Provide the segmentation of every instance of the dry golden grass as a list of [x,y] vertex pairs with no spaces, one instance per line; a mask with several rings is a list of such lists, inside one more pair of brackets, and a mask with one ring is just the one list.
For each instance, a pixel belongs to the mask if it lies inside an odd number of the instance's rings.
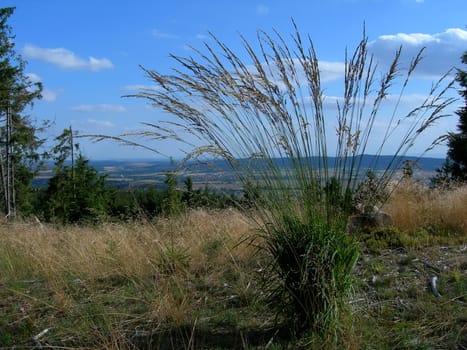
[[[161,263],[161,253],[174,247],[190,256],[190,269],[201,269],[207,262],[208,256],[205,252],[205,243],[211,241],[219,241],[223,253],[218,255],[228,262],[235,246],[241,239],[249,234],[251,226],[243,215],[234,210],[211,212],[197,210],[173,219],[161,218],[152,223],[110,224],[94,227],[58,227],[28,224],[16,224],[0,227],[0,238],[3,256],[4,272],[18,278],[18,273],[33,276],[53,277],[68,274],[89,278],[99,278],[117,274],[129,277],[139,277],[157,273]],[[234,253],[241,256],[248,253],[246,246]]]
[[467,185],[445,189],[432,189],[425,185],[410,181],[405,181],[400,184],[392,194],[388,202],[385,206],[385,210],[391,215],[394,220],[397,227],[404,230],[413,231],[422,228],[435,232],[440,230],[451,233],[461,235],[467,235]]
[[[6,316],[0,319],[0,345],[31,346],[30,339],[45,329],[52,329],[41,340],[41,345],[96,348],[132,348],[127,342],[130,334],[149,332],[165,327],[203,326],[216,327],[253,327],[272,323],[273,315],[266,305],[257,302],[261,290],[256,272],[264,263],[247,238],[255,235],[255,225],[243,214],[235,210],[210,211],[204,210],[193,210],[172,219],[160,218],[152,222],[109,224],[92,227],[62,227],[34,224],[16,224],[0,226],[0,301],[0,313]],[[404,183],[393,194],[385,208],[400,229],[410,231],[422,227],[437,230],[442,234],[458,233],[458,237],[466,237],[467,185],[447,191],[432,190],[415,183]]]
[[[103,343],[120,339],[133,325],[138,323],[156,328],[164,324],[181,325],[190,324],[199,316],[200,304],[216,310],[219,301],[208,299],[212,289],[219,289],[220,300],[229,295],[240,296],[247,289],[252,277],[244,260],[251,258],[253,247],[244,240],[252,233],[252,226],[242,214],[235,210],[214,211],[196,210],[172,219],[161,218],[153,222],[122,224],[106,224],[94,227],[57,227],[46,225],[16,224],[0,227],[0,285],[6,286],[0,298],[10,298],[33,309],[48,314],[35,324],[30,334],[35,334],[52,323],[57,332],[64,332],[63,338],[83,337],[102,338]],[[10,324],[16,324],[16,318]],[[62,326],[54,323],[63,322]]]

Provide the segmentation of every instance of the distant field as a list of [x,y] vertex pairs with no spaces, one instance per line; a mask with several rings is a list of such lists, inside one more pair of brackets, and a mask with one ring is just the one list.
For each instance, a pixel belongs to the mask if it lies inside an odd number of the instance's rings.
[[[211,188],[215,188],[233,192],[241,190],[241,186],[237,182],[237,180],[229,168],[225,161],[218,160],[203,164],[191,162],[182,167],[173,162],[166,160],[100,160],[90,162],[91,165],[98,170],[100,174],[107,176],[107,182],[119,188],[126,188],[143,187],[151,185],[162,186],[167,171],[178,171],[181,180],[189,176],[192,178],[195,189],[208,185]],[[444,159],[436,158],[425,158],[405,157],[404,160],[417,161],[414,170],[414,175],[416,179],[428,179],[434,175],[437,168],[443,167]],[[34,186],[45,186],[48,180],[52,175],[52,170],[53,165],[49,164],[46,170],[41,171],[34,181]],[[383,170],[386,166],[392,157],[386,156],[381,156],[376,166],[376,170]],[[362,168],[366,168],[370,166],[373,156],[363,156]],[[334,158],[330,158],[330,164],[334,162]],[[309,162],[313,165],[313,161]]]

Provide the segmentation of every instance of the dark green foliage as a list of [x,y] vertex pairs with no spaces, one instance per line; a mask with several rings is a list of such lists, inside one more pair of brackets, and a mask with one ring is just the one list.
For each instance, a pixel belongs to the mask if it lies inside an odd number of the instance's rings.
[[222,209],[238,206],[238,200],[235,195],[228,195],[218,190],[212,189],[207,185],[203,187],[193,191],[193,196],[191,204],[191,208],[197,208]]
[[[57,144],[52,151],[55,156],[55,162],[54,175],[49,181],[48,186],[44,194],[44,198],[42,210],[44,218],[49,221],[57,221],[64,224],[77,223],[93,223],[101,221],[107,214],[109,192],[105,185],[105,176],[100,176],[97,171],[89,165],[89,161],[80,153],[75,161],[75,151],[79,153],[79,145],[73,143],[73,130],[70,128],[65,130],[56,138]],[[71,165],[65,165],[65,161],[71,156]]]
[[174,172],[166,172],[166,178],[164,182],[166,186],[165,194],[163,202],[163,213],[166,215],[171,216],[175,215],[180,214],[182,210],[181,193],[177,188],[178,180]]
[[35,171],[31,171],[31,168],[23,164],[17,164],[15,171],[15,179],[16,201],[16,205],[18,210],[22,216],[28,217],[34,213],[34,201],[35,191],[32,186],[32,182],[34,175]]
[[164,185],[159,187],[153,186],[131,189],[124,189],[108,188],[107,217],[119,220],[135,220],[144,218],[150,220],[161,215],[177,215],[188,209],[204,208],[211,209],[223,209],[238,205],[238,199],[233,195],[230,196],[222,192],[211,189],[206,185],[202,188],[194,189],[192,180],[188,176],[184,181],[184,189],[178,189],[178,180],[172,173],[166,177]]
[[0,8],[0,179],[0,191],[3,198],[2,209],[7,216],[13,217],[16,213],[17,209],[26,213],[30,211],[29,197],[32,191],[31,181],[39,165],[40,156],[38,150],[44,141],[37,136],[44,127],[36,127],[29,117],[21,115],[25,108],[32,105],[34,100],[41,97],[42,84],[32,82],[24,72],[26,64],[15,51],[14,37],[11,33],[11,28],[7,23],[15,8]]
[[11,28],[7,23],[8,19],[14,12],[15,8],[12,7],[8,8],[0,8],[0,87],[0,103],[2,115],[8,106],[12,109],[12,113],[16,115],[19,113],[35,99],[41,97],[42,87],[40,83],[33,83],[24,72],[25,67],[25,63],[20,55],[15,52],[14,36],[11,33]]
[[133,191],[111,188],[109,188],[108,214],[109,217],[118,220],[128,220],[134,216],[134,198],[135,196]]
[[74,144],[74,135],[71,127],[67,129],[64,129],[60,135],[54,139],[58,143],[53,147],[52,152],[55,156],[55,168],[59,169],[63,168],[66,160],[71,158],[71,167],[74,167],[74,157],[75,151],[79,153],[79,144]]
[[185,190],[183,194],[182,193],[182,198],[183,202],[185,202],[187,207],[192,207],[194,203],[193,202],[194,197],[193,182],[191,177],[187,177],[184,182],[185,188]]
[[103,218],[107,216],[108,198],[108,191],[105,185],[105,177],[98,174],[96,170],[89,165],[89,161],[80,155],[77,160],[74,168],[67,166],[62,167],[50,180],[46,193],[46,207],[44,211],[45,218],[50,221],[58,221],[65,224],[76,223],[93,223],[102,221]]
[[340,228],[334,227],[315,221],[304,222],[300,217],[284,217],[280,225],[270,226],[266,236],[267,249],[274,259],[273,271],[267,276],[277,276],[277,279],[268,281],[273,289],[273,300],[277,302],[276,306],[281,314],[285,316],[297,334],[301,334],[314,331],[324,336],[336,323],[351,284],[350,273],[356,263],[358,255],[358,247],[355,241]]
[[434,187],[446,187],[450,185],[452,181],[453,165],[451,159],[448,157],[441,168],[436,169],[436,174],[435,176],[431,178],[431,185]]
[[[457,126],[458,132],[449,134],[448,145],[448,154],[449,163],[445,163],[450,166],[443,169],[443,172],[448,172],[452,180],[464,182],[467,181],[467,71],[461,70],[459,68],[456,79],[461,87],[460,94],[464,100],[464,106],[459,109],[456,113],[459,117],[459,121]],[[467,50],[462,57],[462,63],[467,64]]]
[[132,197],[133,206],[136,210],[136,213],[140,212],[147,218],[152,218],[162,214],[164,202],[166,202],[164,194],[162,191],[159,191],[153,186],[145,189],[138,189],[133,192],[133,199]]

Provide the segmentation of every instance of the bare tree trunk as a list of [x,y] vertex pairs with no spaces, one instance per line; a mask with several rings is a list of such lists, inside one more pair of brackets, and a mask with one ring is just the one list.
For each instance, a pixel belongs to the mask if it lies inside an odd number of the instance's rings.
[[0,170],[1,184],[1,188],[3,195],[3,203],[5,215],[7,212],[8,203],[7,186],[7,179],[6,164],[4,154],[5,154],[3,149],[0,149]]
[[8,220],[16,216],[16,204],[15,181],[15,169],[13,157],[14,153],[12,141],[13,127],[13,118],[10,103],[8,100],[7,105],[5,119],[5,139],[4,148],[0,150],[0,166],[1,188],[3,194],[4,210],[5,218]]
[[71,170],[72,174],[73,192],[73,198],[76,199],[76,192],[75,173],[75,165],[74,146],[73,131],[71,126],[71,124],[69,128],[70,134],[70,138],[71,158]]
[[70,133],[70,140],[71,156],[71,160],[72,176],[73,181],[74,179],[74,171],[75,167],[74,152],[74,148],[73,131],[71,126],[69,127]]

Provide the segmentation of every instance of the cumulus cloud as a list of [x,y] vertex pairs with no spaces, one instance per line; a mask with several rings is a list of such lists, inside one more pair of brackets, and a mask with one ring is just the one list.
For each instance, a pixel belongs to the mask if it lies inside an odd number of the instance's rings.
[[113,67],[112,63],[109,59],[103,58],[98,59],[91,56],[87,60],[79,57],[73,52],[64,48],[42,48],[31,45],[26,45],[23,50],[23,53],[26,57],[39,60],[53,64],[63,69],[101,71],[99,70],[108,69]]
[[80,112],[115,112],[119,113],[127,111],[126,110],[126,108],[120,105],[100,104],[96,104],[98,105],[82,105],[71,107],[71,111],[72,110]]
[[438,77],[444,74],[450,69],[460,64],[460,58],[467,46],[467,31],[457,28],[451,28],[439,33],[432,34],[420,33],[401,33],[390,35],[382,35],[375,40],[369,43],[370,50],[374,53],[379,62],[383,64],[389,64],[394,55],[395,51],[402,45],[402,64],[407,67],[411,59],[416,56],[420,49],[425,48],[423,55],[423,59],[416,72],[419,77],[432,78]]
[[179,37],[179,36],[174,34],[160,31],[158,29],[154,29],[152,32],[152,35],[157,38],[164,39],[178,39]]

